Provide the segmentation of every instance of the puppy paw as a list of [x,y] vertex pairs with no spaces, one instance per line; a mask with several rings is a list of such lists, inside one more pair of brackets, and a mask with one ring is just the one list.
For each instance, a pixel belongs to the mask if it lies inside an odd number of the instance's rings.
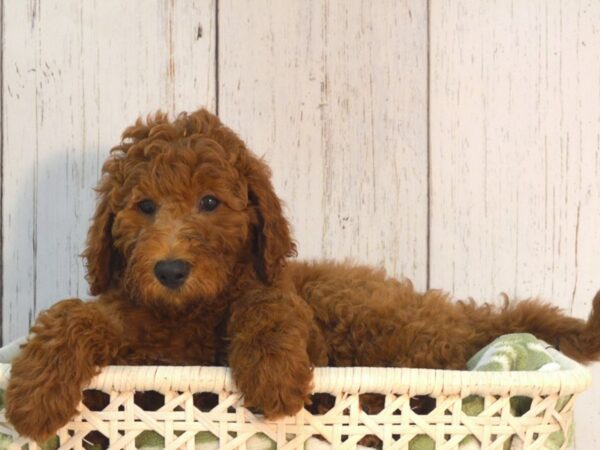
[[27,343],[22,347],[19,355],[13,359],[9,384],[5,394],[6,402],[6,416],[15,429],[20,434],[41,442],[52,436],[73,417],[78,413],[77,409],[82,397],[81,389],[97,374],[100,366],[107,365],[116,350],[116,335],[111,324],[97,305],[74,299],[60,302],[41,314],[32,329],[32,333]]
[[34,372],[29,375],[25,374],[17,362],[13,367],[14,374],[11,378],[6,393],[6,417],[20,435],[29,437],[38,442],[43,442],[52,436],[73,417],[77,414],[77,407],[81,399],[81,392],[79,386],[74,386],[71,381],[67,379],[60,381],[56,374],[47,374],[49,377],[44,376],[45,372]]
[[234,377],[237,373],[236,382],[244,397],[244,406],[257,408],[262,411],[267,419],[275,420],[285,416],[293,416],[299,412],[309,400],[309,395],[312,389],[312,371],[307,357],[293,357],[293,355],[283,355],[264,358],[250,370],[245,371],[234,371]]

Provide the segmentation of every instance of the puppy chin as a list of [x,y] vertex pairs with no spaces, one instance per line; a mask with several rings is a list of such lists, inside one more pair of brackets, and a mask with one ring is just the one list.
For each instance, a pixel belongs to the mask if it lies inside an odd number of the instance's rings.
[[155,312],[157,316],[169,318],[175,318],[188,315],[195,310],[203,309],[202,306],[210,306],[218,294],[211,292],[206,289],[191,289],[185,284],[179,288],[175,289],[166,288],[155,281],[145,286],[136,287],[132,286],[129,287],[129,296],[135,304],[148,307]]

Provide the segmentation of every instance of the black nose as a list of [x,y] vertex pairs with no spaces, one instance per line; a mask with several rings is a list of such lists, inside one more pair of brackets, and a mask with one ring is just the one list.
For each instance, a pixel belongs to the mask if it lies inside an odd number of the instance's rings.
[[157,263],[154,268],[154,273],[161,284],[171,289],[174,289],[182,285],[185,280],[186,279],[190,269],[189,264],[181,260],[164,260]]

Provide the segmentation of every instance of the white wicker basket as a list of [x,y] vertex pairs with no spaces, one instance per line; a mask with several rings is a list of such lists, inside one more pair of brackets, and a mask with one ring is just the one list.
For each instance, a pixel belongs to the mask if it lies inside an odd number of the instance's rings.
[[[314,448],[355,449],[366,435],[376,436],[385,449],[407,449],[416,436],[428,436],[436,443],[435,450],[457,449],[466,436],[474,436],[484,449],[501,449],[511,437],[517,436],[523,448],[544,448],[546,440],[551,433],[562,431],[566,436],[571,424],[575,396],[590,384],[589,371],[556,352],[566,370],[558,372],[507,372],[501,373],[385,368],[319,368],[314,371],[315,393],[326,393],[335,396],[335,406],[323,414],[312,414],[305,409],[295,416],[272,422],[267,421],[243,407],[228,369],[211,367],[107,367],[89,386],[110,395],[109,404],[101,411],[91,411],[81,405],[81,415],[73,420],[58,433],[61,449],[84,449],[84,438],[92,430],[97,430],[107,438],[111,449],[135,449],[137,436],[145,430],[153,430],[164,437],[164,447],[170,449],[195,449],[195,435],[200,432],[210,432],[216,437],[212,448],[231,449],[252,447],[251,437],[261,432],[273,441],[279,449],[303,449],[307,443]],[[135,391],[156,391],[164,395],[164,405],[154,411],[143,410],[134,400]],[[384,394],[385,409],[369,415],[359,406],[359,395],[366,393]],[[0,432],[12,436],[15,440],[8,448],[38,448],[35,444],[17,436],[7,423],[2,412],[0,416]],[[218,394],[218,404],[206,412],[195,407],[193,394],[202,392]],[[484,397],[483,411],[475,416],[464,414],[462,407],[463,400],[473,394]],[[427,395],[435,399],[433,410],[425,414],[412,411],[411,396]],[[518,417],[511,412],[510,399],[515,396],[527,396],[532,398],[531,410]],[[0,388],[6,388],[10,365],[0,364]]]

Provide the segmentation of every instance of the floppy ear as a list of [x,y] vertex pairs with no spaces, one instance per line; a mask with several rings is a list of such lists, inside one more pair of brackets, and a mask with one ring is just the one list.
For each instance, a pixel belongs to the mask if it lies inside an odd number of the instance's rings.
[[285,258],[297,255],[296,246],[292,240],[289,225],[283,214],[281,202],[275,193],[270,181],[271,171],[264,162],[251,157],[246,172],[248,182],[248,196],[250,204],[254,207],[256,215],[256,222],[254,226],[254,235],[253,250],[255,258],[254,266],[258,276],[262,281],[268,284],[272,283],[285,264]]
[[98,191],[100,195],[96,210],[93,216],[91,225],[88,231],[86,248],[82,254],[85,261],[87,272],[86,279],[90,286],[90,294],[95,295],[100,294],[107,290],[111,283],[114,267],[112,266],[116,263],[112,243],[111,232],[114,216],[109,203],[109,190],[99,188]]

